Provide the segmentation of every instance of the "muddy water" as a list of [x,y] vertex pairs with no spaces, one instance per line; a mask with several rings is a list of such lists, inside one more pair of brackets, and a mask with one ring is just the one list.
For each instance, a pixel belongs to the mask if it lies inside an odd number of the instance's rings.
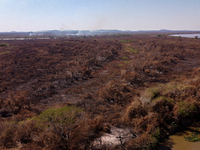
[[194,129],[197,129],[195,128],[190,128],[192,129],[179,133],[178,133],[174,135],[170,136],[168,140],[165,141],[167,142],[162,143],[160,149],[158,150],[200,150],[200,141],[196,142],[189,142],[184,139],[185,136],[191,136],[191,133],[195,131],[199,131]]

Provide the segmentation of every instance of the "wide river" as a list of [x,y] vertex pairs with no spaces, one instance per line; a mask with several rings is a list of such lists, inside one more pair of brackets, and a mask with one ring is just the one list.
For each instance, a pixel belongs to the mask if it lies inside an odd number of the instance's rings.
[[172,34],[174,35],[169,35],[171,36],[184,37],[191,38],[195,38],[196,35],[199,39],[200,38],[200,34]]
[[13,38],[1,37],[0,40],[28,40],[41,39],[51,39],[49,37],[39,38],[40,37],[32,38],[33,37],[25,38]]

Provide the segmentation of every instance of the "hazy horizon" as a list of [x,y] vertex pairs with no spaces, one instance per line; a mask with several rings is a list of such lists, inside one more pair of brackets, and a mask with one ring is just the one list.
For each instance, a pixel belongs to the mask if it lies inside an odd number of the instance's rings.
[[172,1],[166,0],[142,0],[138,1],[132,0],[67,0],[22,0],[18,1],[14,0],[0,0],[0,32],[18,31],[17,32],[52,30],[97,30],[101,29],[110,30],[122,30],[124,31],[129,30],[133,31],[144,30],[159,30],[163,29],[172,30],[200,30],[200,0],[176,0]]

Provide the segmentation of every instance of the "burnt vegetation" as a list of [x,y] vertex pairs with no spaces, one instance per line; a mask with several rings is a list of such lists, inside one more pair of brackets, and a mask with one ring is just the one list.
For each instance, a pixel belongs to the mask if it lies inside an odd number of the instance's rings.
[[[187,127],[192,123],[199,120],[200,110],[200,48],[199,39],[193,39],[164,36],[144,35],[119,35],[111,36],[79,37],[42,40],[4,41],[0,43],[0,149],[7,149],[11,148],[22,149],[95,149],[155,149],[163,139],[170,135]],[[124,129],[128,128],[135,136],[131,138],[123,143],[120,135],[121,144],[117,145],[107,146],[102,144],[100,148],[95,147],[94,141],[103,135],[111,133],[111,127],[115,127]]]

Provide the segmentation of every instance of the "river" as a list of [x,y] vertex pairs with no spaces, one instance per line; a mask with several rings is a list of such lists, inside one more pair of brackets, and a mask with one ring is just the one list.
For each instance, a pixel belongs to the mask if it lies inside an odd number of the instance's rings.
[[1,37],[0,40],[28,40],[41,39],[51,39],[48,37],[41,38],[37,37],[33,38],[34,37],[24,38],[13,38]]
[[191,38],[195,38],[197,36],[199,38],[200,38],[200,34],[172,34],[174,35],[169,35],[171,36],[184,37]]

